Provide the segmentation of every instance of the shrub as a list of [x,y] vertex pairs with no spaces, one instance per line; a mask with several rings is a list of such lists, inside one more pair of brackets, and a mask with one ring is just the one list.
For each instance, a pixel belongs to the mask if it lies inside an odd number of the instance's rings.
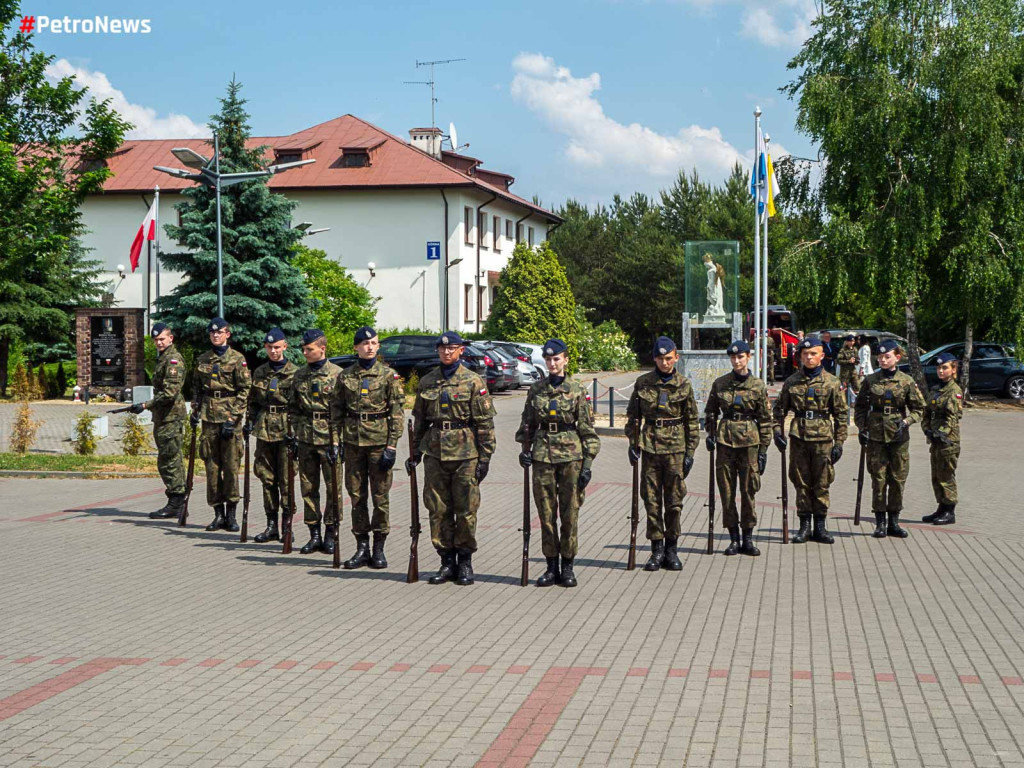
[[404,390],[407,395],[415,395],[418,390],[420,379],[417,372],[414,370],[404,384]]
[[41,423],[31,419],[31,409],[28,402],[23,402],[19,407],[9,440],[9,448],[12,453],[26,454],[35,441],[36,433]]
[[49,397],[50,383],[46,374],[45,367],[44,365],[40,364],[37,369],[36,374],[36,387],[38,394],[38,399],[46,399]]
[[13,396],[16,400],[25,401],[31,400],[32,391],[32,387],[30,383],[28,373],[25,367],[22,363],[18,363],[15,369],[11,387]]
[[124,455],[136,456],[150,447],[149,435],[148,431],[136,414],[129,414],[124,423],[121,442]]
[[85,410],[76,421],[74,429],[74,437],[72,441],[75,453],[81,455],[93,455],[97,447],[97,442],[94,423],[95,415]]
[[298,245],[294,250],[291,263],[300,270],[304,276],[308,287],[310,302],[316,326],[324,331],[330,355],[351,353],[353,333],[361,326],[371,326],[375,324],[377,299],[371,295],[368,289],[353,278],[344,267],[321,250]]
[[581,365],[582,369],[603,371],[614,370],[633,370],[637,363],[636,357],[632,350],[629,337],[617,324],[614,320],[607,320],[595,327],[586,319],[586,308],[577,307],[577,322],[580,329],[580,343]]

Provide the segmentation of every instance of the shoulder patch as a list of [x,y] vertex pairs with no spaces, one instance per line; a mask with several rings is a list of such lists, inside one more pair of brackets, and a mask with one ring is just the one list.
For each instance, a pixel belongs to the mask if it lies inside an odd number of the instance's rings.
[[242,367],[247,367],[247,362],[244,360],[242,360],[241,363]]
[[963,397],[961,393],[956,393],[955,397],[958,399],[962,399],[962,397]]
[[393,379],[399,379],[401,378],[399,374],[398,373],[394,373],[393,375]]
[[479,395],[486,395],[487,393],[487,389],[485,388],[479,390]]
[[586,401],[590,402],[591,400],[591,396],[588,392],[585,396]]
[[171,358],[169,362],[170,364],[175,365],[179,363],[179,362],[177,359]]

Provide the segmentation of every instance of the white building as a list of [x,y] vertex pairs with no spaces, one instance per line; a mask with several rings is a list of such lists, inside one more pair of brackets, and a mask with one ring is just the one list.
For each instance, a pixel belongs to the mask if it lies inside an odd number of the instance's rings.
[[[268,185],[297,203],[292,225],[310,221],[313,229],[330,228],[307,239],[307,244],[325,251],[379,298],[377,326],[477,331],[488,315],[502,270],[518,241],[539,245],[560,221],[558,216],[510,192],[513,177],[481,168],[480,160],[440,149],[442,134],[437,128],[412,129],[408,143],[352,115],[346,115],[289,136],[252,138],[251,146],[269,145],[274,163],[313,159],[317,162],[272,177]],[[147,255],[144,248],[139,270],[120,280],[116,265],[129,263],[129,248],[159,185],[161,225],[178,222],[176,205],[184,200],[180,192],[193,183],[155,171],[153,165],[181,167],[170,149],[187,146],[209,157],[210,148],[202,139],[127,141],[107,163],[113,172],[102,193],[90,196],[83,205],[84,243],[103,266],[103,278],[116,286],[114,296],[119,306],[143,306]],[[159,275],[159,292],[166,295],[180,280],[180,274],[164,271]],[[180,248],[161,231],[161,251],[173,252]],[[157,297],[155,267],[153,263],[149,295]],[[448,277],[446,325],[444,319],[446,264]]]

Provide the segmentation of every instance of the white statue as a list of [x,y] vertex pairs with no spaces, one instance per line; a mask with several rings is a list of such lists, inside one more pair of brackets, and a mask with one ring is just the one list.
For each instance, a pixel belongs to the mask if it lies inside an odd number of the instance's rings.
[[705,253],[703,260],[707,273],[707,308],[705,314],[705,319],[718,318],[725,318],[723,294],[725,271],[721,265],[714,262],[710,253]]

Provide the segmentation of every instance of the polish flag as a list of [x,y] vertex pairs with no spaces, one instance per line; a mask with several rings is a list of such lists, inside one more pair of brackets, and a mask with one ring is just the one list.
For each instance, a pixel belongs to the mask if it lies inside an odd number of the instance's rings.
[[130,250],[130,257],[131,271],[134,272],[137,268],[139,264],[140,256],[144,241],[151,241],[156,239],[156,220],[157,212],[156,203],[155,199],[148,212],[135,237]]

